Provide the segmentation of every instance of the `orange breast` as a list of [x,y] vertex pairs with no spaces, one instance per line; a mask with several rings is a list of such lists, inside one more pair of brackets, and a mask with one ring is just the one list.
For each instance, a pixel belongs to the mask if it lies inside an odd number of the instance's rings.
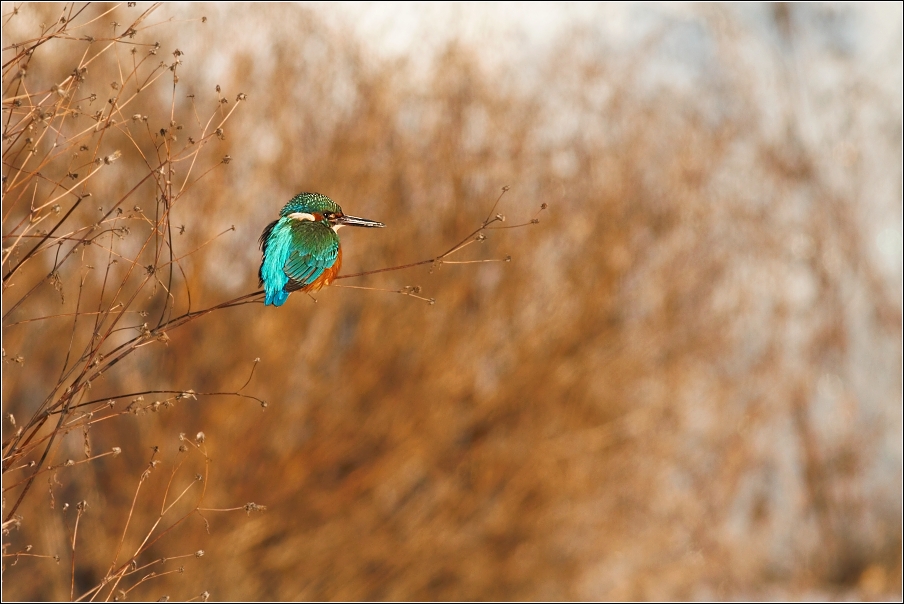
[[319,291],[322,287],[330,285],[339,273],[342,262],[342,252],[341,247],[338,250],[336,259],[333,265],[329,268],[325,269],[321,275],[315,280],[300,290],[304,292]]

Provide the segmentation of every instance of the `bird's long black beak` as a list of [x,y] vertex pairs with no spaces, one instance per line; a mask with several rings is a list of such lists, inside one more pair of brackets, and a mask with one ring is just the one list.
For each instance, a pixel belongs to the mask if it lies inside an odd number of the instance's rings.
[[361,227],[368,227],[372,228],[377,227],[385,227],[384,223],[367,219],[346,215],[341,215],[336,218],[336,224],[343,225]]

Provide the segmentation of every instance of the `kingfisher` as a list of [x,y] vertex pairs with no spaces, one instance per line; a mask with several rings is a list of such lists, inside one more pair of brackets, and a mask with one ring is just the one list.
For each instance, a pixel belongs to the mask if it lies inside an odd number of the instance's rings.
[[265,289],[265,305],[281,306],[293,291],[317,291],[333,282],[340,270],[342,259],[342,252],[337,231],[344,226],[371,227],[385,227],[383,223],[344,214],[340,206],[328,197],[320,193],[302,192],[291,199],[280,211],[280,218],[266,226],[260,238],[262,260],[259,272],[260,283]]

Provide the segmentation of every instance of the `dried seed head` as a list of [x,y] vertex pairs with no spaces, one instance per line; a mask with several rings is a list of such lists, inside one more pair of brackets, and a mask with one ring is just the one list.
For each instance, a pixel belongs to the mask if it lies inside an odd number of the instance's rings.
[[203,550],[197,550],[199,551],[195,552],[195,556],[198,558],[202,557],[205,555],[205,551]]
[[196,435],[196,442],[199,444],[204,443],[206,439],[206,435],[201,431],[199,431]]
[[114,457],[119,455],[120,453],[121,455],[121,448],[119,447],[114,447],[113,446],[112,451]]
[[544,202],[544,203],[541,204],[541,210],[546,210],[548,208],[548,204]]
[[249,516],[251,512],[259,512],[266,511],[266,506],[260,505],[253,502],[249,502],[244,505],[243,508]]

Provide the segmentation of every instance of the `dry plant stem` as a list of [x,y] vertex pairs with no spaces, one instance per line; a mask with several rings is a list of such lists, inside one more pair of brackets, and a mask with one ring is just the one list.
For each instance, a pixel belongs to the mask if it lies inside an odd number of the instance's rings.
[[[266,402],[256,397],[235,392],[197,393],[190,391],[155,390],[157,391],[144,391],[127,395],[119,395],[85,403],[80,403],[71,407],[65,411],[67,413],[73,409],[105,401],[112,401],[113,399],[145,394],[162,393],[177,394],[176,399],[189,395],[193,397],[200,396],[218,396],[222,395],[231,396],[237,396],[257,401],[263,407],[267,406]],[[87,423],[93,423],[105,420],[118,415],[122,415],[130,412],[130,408],[125,410],[99,418]],[[58,410],[56,411],[47,411],[46,417],[63,411]],[[19,456],[21,451],[27,451],[24,444],[16,451]],[[80,424],[76,424],[68,423],[65,428],[69,429]],[[149,403],[142,409],[152,408],[155,403]],[[33,447],[42,441],[38,441],[32,445]],[[109,403],[105,402],[103,406],[107,406]],[[13,459],[11,456],[6,459]],[[43,440],[49,437],[45,436]]]
[[[35,476],[46,472],[60,469],[66,467],[71,467],[91,462],[104,457],[119,454],[115,451],[107,451],[107,452],[96,455],[82,460],[62,463],[52,466],[48,466],[35,472]],[[6,486],[3,487],[3,492],[10,490],[28,481],[31,477],[28,478],[12,485]]]
[[[265,405],[265,401],[257,397],[240,393],[244,386],[237,391],[231,392],[226,391],[218,392],[197,392],[185,390],[166,390],[162,389],[141,391],[132,393],[116,395],[111,397],[107,397],[77,404],[70,407],[71,410],[99,403],[106,403],[112,400],[127,398],[131,398],[151,394],[169,394],[199,396],[236,396],[252,400]],[[61,411],[48,412],[48,414],[53,415]]]
[[[123,202],[127,199],[149,178],[156,175],[159,171],[165,167],[172,168],[172,165],[190,157],[192,158],[192,166],[205,143],[209,141],[216,134],[210,134],[205,131],[200,138],[195,144],[195,149],[186,155],[173,157],[168,153],[166,158],[161,158],[157,166],[149,169],[148,174],[128,193],[107,212],[101,220],[105,220],[118,209]],[[59,222],[55,225],[51,231],[47,233],[39,243],[30,251],[11,269],[7,273],[3,278],[4,283],[28,260],[35,254],[38,250],[66,220],[79,205],[84,198],[79,196],[76,202],[73,206]],[[217,128],[221,128],[239,105],[236,103],[229,112],[219,123]],[[207,174],[215,167],[220,164],[216,164],[198,178],[195,182]],[[52,203],[64,195],[62,195],[39,207],[43,207]],[[105,165],[103,163],[92,172],[92,175]],[[166,194],[163,199],[172,199],[171,194]],[[7,316],[15,309],[15,306],[4,315]],[[107,118],[108,124],[112,113]],[[168,225],[168,219],[163,221]],[[95,150],[95,157],[97,154],[97,150]],[[55,271],[59,268],[55,266]],[[103,130],[101,137],[105,132]],[[169,210],[167,207],[167,214]],[[183,152],[188,148],[186,147]]]
[[429,304],[435,304],[435,299],[423,297],[417,294],[418,288],[415,292],[414,289],[409,286],[398,290],[361,286],[357,286],[336,284],[333,286],[340,288],[344,288],[394,293],[409,296],[425,302]]
[[[91,382],[139,347],[147,336],[136,337],[117,347],[107,355],[102,366],[89,376],[87,362],[81,373],[87,378],[77,381],[64,397],[44,411],[40,418],[38,413],[32,420],[34,427],[24,444],[27,444],[44,423],[51,412],[62,410],[57,426],[46,448],[36,471],[27,479],[25,487],[16,502],[12,507],[7,517],[12,518],[37,475],[46,458],[56,433],[62,425],[64,419],[70,409],[67,405],[67,401],[71,401],[74,395],[84,393],[85,384]],[[341,275],[337,278],[350,278],[383,272],[387,272],[406,269],[427,264],[439,264],[447,257],[473,242],[479,234],[493,224],[504,220],[503,216],[497,215],[495,217],[486,219],[483,224],[445,252],[436,257],[409,264],[347,275]],[[263,291],[257,291],[216,305],[202,311],[188,312],[174,319],[169,320],[156,330],[152,331],[149,335],[154,337],[166,329],[174,329],[202,316],[209,314],[214,311],[238,305],[260,301],[255,299],[261,295]],[[109,336],[118,320],[124,315],[120,312],[109,326],[106,333],[97,345],[97,350]],[[114,209],[122,203],[137,189],[137,185],[117,203]],[[127,308],[131,306],[140,288],[123,307]],[[150,172],[141,182],[145,182],[155,172]],[[136,267],[133,263],[129,268],[129,274]],[[112,208],[103,218],[108,218],[113,211]],[[13,439],[9,446],[14,446],[18,439]],[[537,223],[533,220],[523,226]],[[112,354],[117,354],[114,358],[108,360]],[[498,198],[492,209],[499,203]],[[157,169],[164,167],[162,162]],[[408,293],[414,297],[421,297]],[[63,258],[70,256],[71,252]],[[146,240],[146,245],[151,240]],[[21,266],[21,261],[17,266]]]
[[[31,45],[29,48],[21,52],[1,66],[4,70],[41,45],[56,37],[59,37],[67,28],[69,23],[72,19],[76,18],[87,8],[88,4],[86,4],[75,14],[70,13],[57,31],[49,35],[45,34],[37,38],[20,43],[7,46],[2,50],[9,50],[20,46]],[[74,5],[74,4],[70,6],[70,12]]]
[[[123,596],[127,595],[134,589],[143,583],[147,581],[155,578],[159,578],[166,575],[183,572],[181,568],[180,569],[176,569],[159,573],[153,572],[150,573],[141,578],[141,579],[129,588],[122,591]],[[109,595],[106,601],[109,601],[110,597]]]
[[59,556],[53,555],[32,554],[25,551],[13,553],[8,554],[6,553],[2,554],[2,558],[7,558],[12,557],[14,559],[10,566],[15,566],[18,561],[19,557],[44,558],[59,561]]
[[[164,493],[163,501],[160,514],[155,522],[129,560],[114,571],[115,566],[128,529],[128,522],[123,532],[113,564],[101,584],[79,597],[76,601],[80,601],[91,595],[90,601],[94,601],[106,585],[113,584],[106,598],[106,602],[112,597],[121,581],[128,573],[129,567],[138,556],[199,510],[200,504],[204,497],[209,474],[209,458],[199,447],[189,440],[184,440],[187,444],[192,446],[204,456],[205,463],[203,476],[199,476],[197,480],[189,484],[170,505],[166,507],[166,500],[174,478],[178,470],[184,462],[184,457],[173,471]],[[151,540],[151,537],[163,519],[166,513],[183,497],[196,482],[201,482],[201,492],[193,509],[175,521],[168,527]],[[129,522],[133,515],[138,493],[138,489],[129,512]],[[142,475],[141,483],[149,474],[152,468],[149,467]]]
[[71,571],[70,594],[70,600],[74,599],[75,566],[76,554],[76,545],[79,521],[84,510],[84,503],[77,504],[77,514],[72,536],[71,555]]
[[[106,214],[104,218],[109,217],[136,189],[151,176],[155,173],[152,171],[137,185],[128,193]],[[34,287],[33,289],[10,309],[11,310],[6,313],[6,317],[26,298],[34,291]],[[75,246],[64,256],[64,259],[56,264],[54,270],[58,270],[59,266],[69,257],[74,250]],[[18,267],[22,265],[27,258],[23,258],[10,272],[8,276],[10,276]],[[134,299],[137,295],[137,291],[132,298],[126,306],[129,306]],[[102,339],[101,342],[102,343],[110,333],[109,329],[107,333]],[[30,255],[34,253],[38,246],[37,246],[28,254]],[[117,318],[111,326],[111,330],[115,324],[118,320]],[[130,267],[130,271],[134,268],[134,264]],[[162,162],[161,165],[156,168],[159,169],[163,166]],[[39,283],[35,288],[41,284]]]
[[[504,217],[500,215],[496,215],[495,217],[486,219],[480,227],[476,229],[458,243],[445,252],[436,257],[408,264],[350,274],[336,276],[336,280],[340,279],[351,278],[386,272],[401,270],[429,264],[440,264],[445,263],[444,259],[474,242],[480,240],[476,238],[483,230],[489,230],[490,225],[495,223],[504,221]],[[530,222],[514,226],[509,228],[519,228],[523,226],[530,226],[538,223],[540,221],[536,218]],[[507,191],[509,187],[504,187],[503,194]],[[498,203],[498,198],[492,209],[494,209]]]
[[[43,237],[41,241],[18,262],[3,278],[4,283],[29,259],[35,254],[43,243],[52,236],[55,231],[76,208],[83,199],[79,199],[67,213],[51,231]],[[106,213],[102,220],[108,218],[123,203],[142,185],[155,174],[151,171],[143,178]],[[4,315],[4,319],[7,317],[44,282],[38,282],[34,287],[12,306]],[[84,240],[80,240],[55,264],[52,272],[57,271],[73,253]]]
[[[116,566],[117,561],[122,549],[129,526],[133,517],[140,490],[145,481],[149,476],[151,471],[154,467],[153,455],[148,467],[140,476],[136,489],[119,542],[110,567],[105,578],[97,588],[98,591],[94,592],[95,596],[109,581],[113,570]],[[91,597],[93,602],[94,596]],[[115,591],[115,584],[113,588]]]
[[[382,272],[386,272],[405,269],[432,263],[438,263],[473,242],[478,240],[474,238],[492,224],[505,219],[498,215],[484,221],[484,223],[455,245],[445,252],[436,257],[409,264],[348,275],[341,275],[337,278],[349,278]],[[255,301],[249,300],[261,295],[263,291],[257,291],[219,304],[205,310],[186,313],[165,323],[162,329],[172,329],[216,310]],[[107,363],[87,380],[89,381],[101,375],[105,370],[114,365],[132,351],[139,346],[142,338],[138,337],[131,340],[114,349],[110,354],[121,351],[117,357]],[[406,294],[420,299],[424,299],[412,293],[406,292]],[[537,222],[532,221],[519,226],[529,226]],[[126,306],[131,305],[131,299]],[[54,411],[52,406],[49,411]],[[53,406],[59,406],[60,402]],[[466,263],[472,261],[461,261]]]
[[[150,178],[155,177],[162,168],[187,158],[200,152],[202,144],[214,136],[209,134],[195,143],[199,147],[184,157],[179,157],[164,159],[156,166],[149,170],[147,174],[102,217],[101,221],[106,220],[119,209],[122,204],[142,185]],[[76,202],[56,225],[47,234],[43,236],[41,241],[37,244],[12,268],[4,275],[3,280],[5,284],[25,262],[29,260],[66,220],[85,198],[79,197]],[[5,313],[4,318],[14,310],[22,300],[20,300],[15,306]],[[85,240],[79,240],[74,248]],[[55,266],[53,270],[58,270],[60,266]],[[68,258],[69,254],[63,257]]]
[[[60,429],[66,416],[66,413],[61,413],[56,427],[51,434],[49,441],[36,467],[38,468],[27,480],[25,485],[7,517],[7,520],[13,519],[16,511],[24,499],[50,452],[53,443],[55,439],[60,432]],[[44,416],[40,420],[37,426],[29,437],[28,441],[36,434],[48,416]]]
[[[78,68],[86,67],[105,51],[114,46],[117,41],[122,42],[124,41],[120,39],[127,34],[123,34],[123,36],[116,38],[96,55],[92,59],[82,63]],[[137,24],[160,5],[156,4],[149,9],[143,14],[130,26],[126,30],[126,32],[137,29]],[[58,88],[62,88],[62,86],[71,82],[74,76],[70,75],[62,83],[58,85]],[[109,121],[113,114],[112,108],[105,121],[105,128],[109,127],[111,121]],[[16,179],[14,179],[7,188],[7,192],[8,192],[15,188],[15,183]],[[118,94],[113,103],[113,108],[115,108],[119,98]],[[31,154],[26,158],[25,163],[33,156]],[[21,170],[17,173],[17,177],[23,173]],[[46,133],[46,129],[41,135],[41,138]],[[103,132],[101,132],[101,141],[103,137]],[[57,36],[52,36],[47,39],[50,39]],[[42,104],[46,97],[44,98],[40,104]],[[34,174],[38,171],[36,170],[31,174]],[[100,145],[100,139],[97,144]]]
[[[102,373],[102,371],[122,358],[123,354],[111,363],[109,363],[94,375],[88,377],[82,381],[76,380],[75,388],[71,388],[64,397],[48,409],[51,410],[61,407],[66,408],[66,402],[72,400],[72,396],[83,389],[86,383],[90,383],[91,379]],[[43,416],[39,409],[35,416],[29,424],[33,428],[29,435],[25,439],[25,444],[27,444],[36,433],[40,430],[47,418],[46,411]],[[150,177],[154,175],[156,171],[151,171],[143,178],[141,182],[137,185],[118,202],[104,217],[104,219],[108,218],[138,187]],[[26,486],[10,512],[9,517],[11,518],[18,507],[20,505],[25,494],[29,489],[32,483],[32,480],[28,480]],[[101,338],[99,342],[95,345],[95,349],[99,349],[108,336],[112,333],[113,328],[118,320],[118,318],[113,320],[113,322],[108,329],[106,335]],[[39,286],[40,282],[14,305],[6,314],[6,317]],[[75,249],[75,245],[68,253],[64,255],[63,259],[57,261],[54,266],[54,270],[57,270],[62,264],[72,253]],[[27,258],[23,258],[8,274],[7,277],[11,276],[13,272],[21,266]],[[51,437],[48,447],[38,466],[42,465],[54,438]],[[10,444],[14,447],[16,442],[21,442],[21,436],[17,435]],[[137,290],[136,292],[124,307],[126,308],[130,306],[137,295]],[[125,354],[139,347],[138,343],[133,341],[133,345],[130,350],[126,350]],[[41,244],[40,243],[28,253],[29,256],[33,255]],[[87,354],[82,357],[88,359],[95,357],[95,355]],[[83,377],[88,368],[87,369],[87,365],[82,371]],[[49,398],[42,407],[46,407],[50,400]],[[134,267],[134,262],[130,267],[129,274]],[[99,324],[102,320],[99,315],[97,323]],[[62,384],[62,379],[58,384],[58,389]],[[65,413],[61,414],[61,419],[66,415]],[[127,274],[123,282],[124,283],[128,278]],[[123,313],[119,313],[118,317],[123,316]],[[195,155],[199,150],[195,150]],[[59,424],[55,431],[59,429]],[[161,164],[157,169],[163,166]],[[146,278],[143,282],[147,282]]]
[[[19,425],[9,416],[15,432],[4,440],[4,472],[25,470],[23,479],[5,488],[18,491],[9,512],[9,522],[18,522],[16,514],[38,475],[54,471],[50,494],[53,507],[56,470],[119,454],[119,449],[91,456],[87,427],[126,413],[159,408],[161,401],[117,411],[99,400],[84,402],[92,381],[136,349],[167,338],[160,326],[173,328],[216,310],[245,303],[244,299],[227,302],[200,313],[192,312],[191,293],[183,261],[231,230],[224,231],[180,255],[174,246],[171,216],[174,207],[229,157],[208,166],[207,144],[217,138],[245,95],[228,108],[222,96],[204,125],[180,149],[174,136],[159,137],[146,126],[150,148],[143,139],[141,121],[124,113],[141,92],[171,70],[173,75],[168,122],[175,127],[177,116],[177,62],[148,69],[148,61],[159,45],[146,56],[122,52],[120,44],[135,44],[126,39],[147,28],[140,24],[160,3],[154,4],[122,31],[115,24],[112,38],[78,38],[72,32],[108,15],[119,6],[102,9],[99,15],[78,26],[73,21],[91,4],[65,6],[60,20],[31,41],[11,47],[16,56],[3,64],[5,77],[20,69],[22,77],[12,77],[4,87],[4,163],[9,174],[4,176],[3,290],[7,293],[16,280],[22,289],[3,314],[5,319],[40,297],[35,294],[45,282],[51,283],[65,305],[74,305],[74,312],[23,318],[14,324],[32,323],[53,317],[71,317],[73,322],[67,349],[59,348],[61,364],[56,382],[25,424]],[[129,535],[135,531],[141,498],[147,497],[146,472],[140,476],[112,564],[102,583],[80,598],[102,599],[132,593],[138,585],[176,571],[149,574],[128,586],[124,584],[148,566],[136,567],[136,559],[198,510],[206,490],[210,462],[203,450],[205,464],[203,475],[183,486],[177,480],[184,456],[169,478],[159,513],[128,561],[119,561]],[[31,91],[24,77],[33,49],[55,39],[88,41],[72,75],[38,92]],[[105,156],[102,145],[110,146],[112,140],[124,140],[145,165],[124,183],[127,190],[95,223],[87,213],[88,186],[102,188],[114,170],[103,170],[120,157],[120,151]],[[75,119],[85,111],[75,103],[94,102],[96,95],[79,99],[80,74],[104,56],[114,69],[113,97],[97,111],[88,129]],[[257,360],[238,391],[201,393],[161,389],[104,398],[104,402],[149,394],[169,394],[163,406],[187,397],[229,395],[267,405],[262,399],[242,392],[253,378]],[[83,427],[86,459],[57,463],[68,433]],[[123,205],[148,183],[153,179],[154,211],[123,215]],[[70,537],[70,598],[74,598],[78,534],[83,507],[80,503]],[[173,290],[181,274],[188,299],[188,311],[173,321],[178,296]],[[161,304],[138,312],[134,306],[146,292],[165,294]],[[159,312],[155,323],[126,327],[122,318]],[[61,273],[73,255],[88,268],[78,276]],[[118,221],[139,220],[139,241],[119,245],[115,236],[125,240],[133,223]],[[172,518],[195,494],[198,500],[187,514]],[[103,276],[91,271],[99,258],[107,260]],[[73,283],[79,289],[74,301],[62,295]],[[33,268],[44,261],[51,267],[46,278]],[[123,329],[138,329],[139,335],[122,342]],[[84,215],[92,222],[87,226],[70,224]],[[92,157],[91,161],[77,160],[76,150]],[[176,182],[179,166],[188,168]],[[170,491],[177,486],[179,492],[170,500]],[[9,229],[8,220],[19,223]],[[88,250],[95,244],[101,252]],[[22,364],[21,356],[10,359]],[[89,296],[97,296],[96,307]]]
[[[164,406],[188,396],[234,396],[267,405],[261,398],[242,393],[254,377],[257,360],[238,391],[205,392],[153,389],[86,400],[91,384],[140,347],[169,340],[166,332],[219,310],[263,301],[261,290],[195,311],[183,261],[235,227],[223,231],[186,253],[176,253],[173,237],[172,213],[197,185],[228,159],[209,165],[201,155],[231,118],[244,94],[229,108],[222,98],[206,120],[199,118],[193,97],[190,104],[200,131],[179,149],[175,137],[152,132],[149,122],[126,115],[128,107],[142,105],[138,94],[152,85],[160,86],[168,70],[174,75],[169,97],[169,124],[176,125],[178,59],[170,65],[150,66],[149,55],[128,57],[119,44],[130,44],[127,33],[143,30],[142,21],[160,5],[155,4],[119,34],[89,42],[77,63],[76,73],[37,93],[29,89],[25,78],[17,78],[5,88],[5,162],[10,167],[9,181],[3,184],[7,217],[19,222],[2,237],[12,245],[2,252],[3,287],[8,293],[16,280],[24,291],[6,310],[5,320],[39,297],[36,293],[47,282],[63,293],[62,269],[72,267],[71,256],[100,268],[97,258],[106,260],[103,275],[89,271],[78,277],[74,312],[25,317],[10,326],[56,317],[72,317],[73,324],[56,383],[25,424],[4,441],[4,470],[24,471],[22,479],[4,489],[16,498],[7,515],[12,520],[39,476],[114,455],[118,449],[91,456],[86,435],[90,426],[125,414],[159,409],[160,400],[114,410],[114,401],[158,394],[167,396]],[[178,475],[186,458],[181,459],[169,477],[156,519],[146,527],[141,519],[140,502],[147,497],[149,476],[155,462],[139,477],[112,561],[102,581],[77,599],[106,600],[133,592],[141,584],[176,571],[138,575],[165,557],[138,566],[139,558],[192,515],[210,511],[255,511],[263,507],[252,504],[234,508],[203,508],[210,459],[195,443],[187,442],[204,456],[205,469],[200,490],[193,481],[183,486]],[[89,187],[110,178],[116,168],[105,170],[120,154],[101,150],[113,141],[124,141],[139,171],[123,185],[131,188],[87,226],[71,224],[88,212]],[[97,97],[78,98],[80,70],[106,61],[114,63],[114,96],[98,110],[89,128],[77,120],[80,104]],[[482,237],[481,232],[504,218],[495,216],[443,254],[417,263],[342,276],[346,278],[431,264],[437,266]],[[29,42],[32,49],[55,38],[75,40],[73,18],[84,10],[68,6],[68,19]],[[86,459],[56,463],[71,430],[85,429]],[[71,535],[70,598],[74,598],[77,539],[83,507],[79,507]],[[129,199],[146,195],[155,197],[153,210],[122,214]],[[25,67],[32,58],[20,44],[17,58],[3,65],[6,72]],[[161,296],[147,312],[134,310],[147,291]],[[126,325],[136,312],[154,317],[142,325]],[[45,261],[52,269],[42,280],[33,267]],[[119,560],[135,538],[142,537],[128,560]],[[428,302],[412,287],[397,292]],[[69,156],[76,149],[87,152],[90,162]],[[132,227],[142,234],[121,245]],[[58,167],[68,175],[46,176]],[[472,263],[498,260],[464,260],[451,263]],[[124,337],[124,330],[136,330],[138,335]],[[87,23],[104,18],[115,6]],[[193,509],[174,519],[186,506]],[[185,286],[179,290],[179,273]],[[89,298],[97,294],[96,306]]]

